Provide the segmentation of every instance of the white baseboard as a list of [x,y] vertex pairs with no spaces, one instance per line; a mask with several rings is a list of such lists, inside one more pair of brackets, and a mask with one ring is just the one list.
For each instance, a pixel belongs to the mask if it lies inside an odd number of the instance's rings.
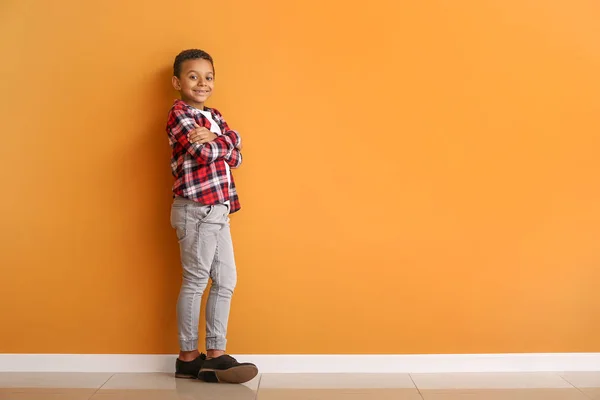
[[[465,372],[487,372],[600,371],[600,353],[530,353],[528,354],[463,354],[435,355],[234,355],[238,360],[256,363],[262,373],[442,373]],[[38,372],[173,372],[176,355],[84,354],[0,354],[0,372],[15,371]]]

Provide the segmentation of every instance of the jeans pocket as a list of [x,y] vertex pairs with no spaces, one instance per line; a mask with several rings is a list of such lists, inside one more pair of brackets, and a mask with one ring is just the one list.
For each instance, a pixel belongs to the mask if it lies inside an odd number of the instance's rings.
[[184,239],[187,235],[187,217],[188,207],[185,205],[180,205],[174,204],[171,209],[171,214],[170,219],[171,225],[176,231],[177,239],[180,241]]
[[217,208],[212,205],[203,207],[199,212],[200,214],[198,217],[197,223],[197,227],[198,233],[202,236],[211,235],[216,233],[219,231],[220,227],[218,212]]
[[200,223],[204,223],[208,221],[210,218],[213,212],[215,207],[212,205],[208,205],[210,206],[205,206],[200,209],[199,214],[199,219]]

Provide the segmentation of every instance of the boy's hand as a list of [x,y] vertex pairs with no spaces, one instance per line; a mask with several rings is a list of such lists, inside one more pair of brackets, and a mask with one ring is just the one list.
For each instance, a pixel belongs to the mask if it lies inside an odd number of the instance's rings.
[[188,134],[188,140],[192,143],[196,143],[203,144],[212,141],[217,138],[217,135],[212,132],[205,127],[201,127],[195,124],[195,129]]

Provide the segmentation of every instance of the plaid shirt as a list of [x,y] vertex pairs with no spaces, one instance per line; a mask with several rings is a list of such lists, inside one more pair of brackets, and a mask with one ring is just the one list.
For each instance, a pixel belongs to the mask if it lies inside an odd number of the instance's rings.
[[201,127],[205,127],[210,130],[211,122],[198,110],[177,99],[169,112],[166,130],[169,138],[169,143],[172,149],[171,167],[175,180],[172,188],[173,194],[207,205],[221,204],[230,201],[230,213],[238,212],[240,205],[232,174],[228,168],[238,168],[242,162],[242,154],[236,147],[241,144],[241,139],[238,133],[230,129],[218,110],[205,108],[220,127],[222,134],[212,141],[204,144],[195,144],[188,141],[188,133],[195,129],[194,123]]

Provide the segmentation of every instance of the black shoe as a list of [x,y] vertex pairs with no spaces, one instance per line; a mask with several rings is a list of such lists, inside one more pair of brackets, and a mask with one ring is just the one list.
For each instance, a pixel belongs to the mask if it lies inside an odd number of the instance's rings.
[[248,363],[240,363],[232,357],[228,355],[223,355],[219,357],[205,360],[203,365],[200,370],[198,377],[207,382],[238,383],[244,383],[249,381],[258,375],[258,369],[254,364]]
[[175,376],[176,378],[193,379],[198,379],[198,375],[206,359],[206,355],[201,353],[197,358],[189,362],[183,361],[178,358],[176,361],[176,369]]

